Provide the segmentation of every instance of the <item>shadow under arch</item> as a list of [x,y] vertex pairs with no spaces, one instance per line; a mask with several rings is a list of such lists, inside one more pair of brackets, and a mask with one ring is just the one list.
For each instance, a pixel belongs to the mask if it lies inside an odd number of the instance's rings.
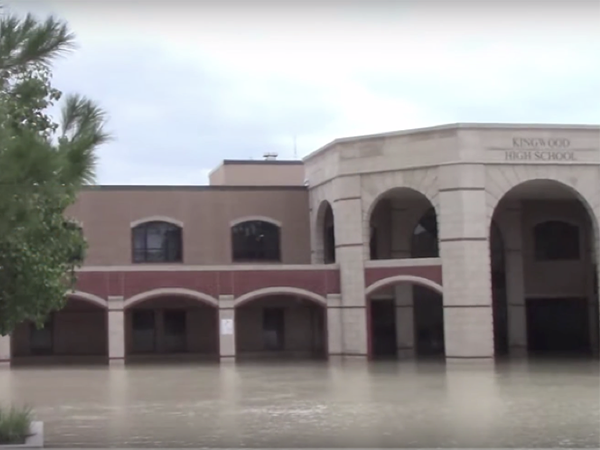
[[445,352],[443,289],[441,284],[426,278],[412,275],[398,275],[382,279],[370,285],[365,291],[367,302],[367,344],[369,359],[387,359],[428,358],[443,359]]
[[[492,298],[494,309],[495,356],[545,354],[549,356],[598,353],[598,296],[597,265],[598,219],[588,198],[574,185],[567,180],[535,177],[506,188],[488,204],[492,207],[488,225],[492,274]],[[593,286],[594,293],[590,294],[589,285]],[[509,220],[511,212],[518,215]],[[519,252],[520,257],[516,259],[514,252]]]
[[327,357],[327,302],[325,297],[307,290],[293,287],[272,287],[255,290],[239,297],[234,301],[235,342],[237,358],[245,359],[323,359]]
[[210,295],[201,292],[183,288],[159,288],[148,291],[142,292],[132,296],[125,300],[123,307],[126,309],[130,308],[145,301],[161,297],[175,296],[188,298],[199,301],[201,303],[218,308],[218,300]]
[[364,222],[363,234],[365,244],[368,248],[369,259],[373,260],[435,257],[439,257],[438,232],[438,219],[436,205],[426,194],[410,187],[399,186],[380,193],[367,207],[363,218]]

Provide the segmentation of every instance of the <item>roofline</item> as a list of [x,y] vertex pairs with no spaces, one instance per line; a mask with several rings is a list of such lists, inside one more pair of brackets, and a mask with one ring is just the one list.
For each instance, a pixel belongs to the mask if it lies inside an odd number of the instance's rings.
[[452,124],[448,124],[404,130],[378,133],[376,134],[362,135],[340,138],[334,140],[314,151],[303,158],[303,163],[321,154],[330,148],[338,144],[356,141],[388,137],[395,137],[426,132],[465,129],[534,129],[572,130],[596,130],[600,131],[600,125],[582,124],[532,124],[492,123],[456,123]]
[[219,169],[226,165],[303,165],[305,161],[301,160],[246,160],[228,159],[224,159],[220,164],[209,171],[208,175],[209,177]]
[[254,191],[308,191],[307,187],[303,185],[268,185],[264,186],[256,185],[245,185],[247,186],[237,185],[89,185],[82,187],[81,191],[146,191],[150,192],[165,191]]

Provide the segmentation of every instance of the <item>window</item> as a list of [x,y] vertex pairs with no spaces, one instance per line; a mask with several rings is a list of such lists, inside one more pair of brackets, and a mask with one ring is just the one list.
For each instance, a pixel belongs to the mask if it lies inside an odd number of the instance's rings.
[[137,226],[132,230],[133,250],[133,262],[138,263],[167,262],[182,262],[182,229],[178,226],[165,222],[148,222]]
[[534,245],[535,259],[539,261],[574,260],[580,259],[580,240],[578,227],[562,221],[549,221],[538,224],[534,228]]
[[239,224],[232,227],[232,239],[233,261],[238,262],[263,261],[279,262],[281,260],[280,249],[280,228],[276,225],[268,222],[256,220],[258,221],[247,221]]
[[439,257],[437,217],[434,208],[430,208],[422,217],[413,232],[411,248],[411,258],[430,258]]
[[[73,253],[69,259],[69,262],[75,264],[80,264],[84,262],[85,256],[85,244],[77,247],[73,249]],[[85,241],[83,230],[81,226],[76,223],[68,220],[64,222],[64,227],[68,230],[72,230],[78,232],[82,240]]]

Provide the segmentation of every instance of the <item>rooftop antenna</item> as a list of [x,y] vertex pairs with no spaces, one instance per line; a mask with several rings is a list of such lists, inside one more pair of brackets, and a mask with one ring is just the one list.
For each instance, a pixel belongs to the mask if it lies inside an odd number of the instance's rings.
[[298,159],[297,148],[297,137],[295,134],[293,138],[293,143],[294,159]]

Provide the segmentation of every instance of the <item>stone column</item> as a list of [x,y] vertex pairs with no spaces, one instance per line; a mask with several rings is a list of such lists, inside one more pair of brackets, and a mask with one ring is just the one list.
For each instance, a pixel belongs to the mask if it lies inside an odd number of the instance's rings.
[[[413,294],[413,286],[409,284],[402,284],[394,287],[395,297],[395,312],[397,355],[399,359],[411,358],[415,355],[414,319]],[[391,236],[392,254],[392,259],[401,259],[410,258],[411,231],[410,228],[412,221],[410,216],[411,210],[397,200],[392,200],[391,206],[392,210],[391,224],[392,232]]]
[[10,334],[6,336],[0,336],[0,366],[10,366],[11,360],[11,339]]
[[485,185],[485,170],[483,165],[453,165],[439,168],[439,199],[440,251],[442,262],[445,346],[447,359],[493,359],[494,353],[493,318],[489,242],[489,229],[490,219],[487,213]]
[[508,335],[509,355],[514,356],[525,356],[527,352],[527,331],[524,274],[522,240],[522,213],[520,205],[512,205],[502,212],[501,223],[501,232],[504,240],[506,272],[506,291],[508,322]]
[[219,295],[219,322],[218,326],[219,338],[219,354],[221,362],[234,361],[236,356],[235,328],[236,328],[235,320],[234,297],[231,295]]
[[343,353],[343,340],[342,317],[342,302],[341,295],[337,294],[327,294],[327,326],[327,350],[329,359],[333,359],[341,357]]
[[338,178],[334,182],[334,187],[336,200],[333,205],[335,218],[336,256],[340,269],[342,304],[342,334],[343,338],[342,351],[345,357],[353,357],[364,358],[368,357],[367,317],[365,291],[364,264],[365,252],[368,252],[368,239],[365,245],[363,231],[363,220],[360,176],[349,176]]
[[125,341],[124,298],[121,296],[108,296],[108,339],[109,361],[109,365],[123,365],[125,358]]

